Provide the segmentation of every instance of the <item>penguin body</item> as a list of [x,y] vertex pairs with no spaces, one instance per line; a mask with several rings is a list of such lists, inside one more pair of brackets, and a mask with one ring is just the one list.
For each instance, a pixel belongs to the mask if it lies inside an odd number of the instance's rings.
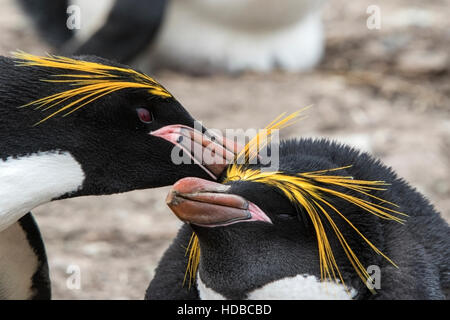
[[[19,4],[31,17],[37,26],[37,30],[46,42],[55,48],[58,54],[65,55],[82,55],[89,54],[99,56],[124,63],[130,63],[140,52],[145,51],[152,41],[159,29],[166,5],[166,0],[141,1],[137,0],[104,0],[95,2],[84,0],[63,0],[59,1],[45,0],[20,0]],[[69,27],[70,23],[74,23],[73,27]]]
[[[83,60],[60,58],[49,58],[24,55],[16,59],[0,57],[0,135],[2,147],[0,151],[0,232],[36,206],[54,199],[86,195],[102,195],[167,185],[186,175],[204,175],[200,167],[192,163],[176,165],[171,158],[173,144],[161,137],[154,134],[158,129],[175,125],[193,129],[195,121],[183,107],[158,83],[147,88],[135,78],[139,73],[94,57],[87,57]],[[109,72],[118,72],[130,78],[116,82],[114,74],[108,80],[100,79],[98,84],[91,84],[90,79],[84,84],[85,77],[100,77],[95,72]],[[81,69],[88,66],[94,68],[90,73]],[[76,95],[72,93],[74,87],[82,92]],[[44,105],[28,104],[34,101],[41,101]],[[108,86],[113,86],[114,92],[107,91]],[[95,94],[99,95],[98,99],[90,101]],[[73,104],[79,98],[83,104]],[[72,109],[63,109],[72,103]],[[75,76],[81,79],[71,80]],[[43,100],[50,97],[51,101]]]
[[[182,227],[177,237],[163,257],[145,295],[147,299],[196,299],[200,298],[253,299],[445,299],[450,285],[450,228],[425,198],[387,167],[366,153],[360,153],[352,148],[324,140],[301,139],[282,142],[280,146],[280,171],[292,175],[303,172],[319,172],[326,169],[346,167],[338,176],[353,177],[350,181],[384,181],[390,185],[384,190],[372,190],[378,199],[363,195],[362,199],[381,206],[380,199],[399,205],[398,210],[408,215],[403,224],[376,216],[331,194],[324,200],[341,212],[364,236],[398,267],[373,250],[349,224],[332,209],[327,211],[365,269],[379,268],[378,279],[380,284],[375,293],[359,278],[331,226],[324,222],[325,228],[336,263],[342,277],[335,282],[330,280],[321,282],[322,278],[316,231],[303,206],[296,208],[280,189],[261,183],[239,178],[225,182],[227,189],[221,184],[221,196],[214,192],[218,187],[196,179],[185,178],[176,183],[168,199],[169,205],[179,218],[191,224]],[[197,277],[189,290],[187,282],[182,288],[187,262],[185,254],[193,230],[198,237],[200,253]],[[217,223],[214,219],[223,218],[227,214],[235,215],[231,222]],[[239,212],[246,208],[252,219],[242,218]],[[353,195],[356,190],[346,190],[344,195]],[[202,203],[195,201],[200,191]],[[250,165],[249,169],[258,170],[258,165]],[[341,191],[343,187],[334,187],[334,191]]]
[[321,1],[311,1],[307,0],[295,1],[285,0],[280,2],[247,0],[241,1],[182,0],[170,2],[159,35],[155,42],[151,58],[156,65],[185,70],[195,73],[203,73],[226,72],[233,73],[245,71],[268,72],[275,69],[294,72],[311,69],[320,61],[324,48],[324,39],[320,11]]
[[[106,0],[94,5],[90,2],[83,0],[61,1],[57,4],[47,0],[32,1],[28,0],[21,0],[22,5],[36,21],[41,32],[45,38],[50,38],[53,45],[64,54],[94,54],[127,63],[134,61],[139,65],[150,68],[169,67],[196,73],[256,71],[264,72],[279,68],[288,71],[299,71],[311,69],[319,62],[324,50],[324,42],[320,10],[321,4],[325,1],[300,0],[285,0],[275,3],[269,0],[259,1],[254,0],[214,1],[209,0],[137,1]],[[78,30],[69,30],[64,26],[67,19],[66,7],[73,4],[80,8],[82,27]],[[48,11],[59,17],[48,17]]]

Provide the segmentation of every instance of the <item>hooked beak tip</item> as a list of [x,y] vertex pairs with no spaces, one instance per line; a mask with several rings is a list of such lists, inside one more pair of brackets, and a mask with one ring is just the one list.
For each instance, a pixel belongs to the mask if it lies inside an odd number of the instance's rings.
[[228,164],[232,163],[236,155],[242,147],[231,140],[217,136],[211,136],[205,133],[197,131],[190,127],[183,125],[169,125],[151,132],[148,134],[158,137],[167,141],[179,148],[196,164],[200,166],[205,172],[215,180],[223,173]]
[[265,213],[254,204],[248,201],[244,198],[238,195],[226,193],[232,187],[201,179],[188,177],[180,180],[173,186],[166,199],[166,203],[180,220],[201,226],[208,227],[224,226],[245,221],[261,221],[271,223],[271,221]]

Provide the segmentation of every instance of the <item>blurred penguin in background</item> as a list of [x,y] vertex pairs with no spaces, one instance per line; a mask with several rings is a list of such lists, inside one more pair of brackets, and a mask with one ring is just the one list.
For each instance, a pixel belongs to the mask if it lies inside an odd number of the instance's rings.
[[[324,48],[324,40],[321,17],[321,8],[324,0],[284,0],[280,1],[264,0],[155,0],[148,1],[130,0],[103,0],[99,1],[75,0],[19,0],[22,6],[34,20],[43,38],[55,48],[55,53],[61,53],[66,55],[91,54],[100,56],[123,63],[131,63],[145,69],[170,68],[198,74],[206,74],[218,72],[236,73],[246,71],[268,72],[275,69],[293,72],[303,71],[313,68],[321,59]],[[68,25],[68,19],[77,22]]]

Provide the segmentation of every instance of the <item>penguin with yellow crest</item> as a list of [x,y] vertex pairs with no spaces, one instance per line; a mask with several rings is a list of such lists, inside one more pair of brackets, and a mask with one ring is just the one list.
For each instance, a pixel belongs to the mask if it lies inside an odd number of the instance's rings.
[[201,145],[211,143],[222,147],[203,136],[204,127],[195,130],[195,120],[171,94],[156,80],[137,70],[94,56],[67,57],[55,56],[39,56],[18,52],[12,57],[0,57],[0,299],[47,299],[51,296],[45,248],[38,228],[30,212],[35,207],[54,200],[89,195],[103,195],[169,185],[183,177],[194,175],[213,179],[223,168],[204,165],[191,154],[187,156],[195,161],[176,165],[171,161],[172,141],[183,138],[184,143]]
[[[265,166],[258,163],[250,165],[247,160],[256,157],[254,145],[265,140],[256,138],[248,144],[236,159],[244,157],[244,163],[237,161],[229,166],[218,183],[196,178],[183,178],[174,185],[167,198],[167,205],[185,224],[163,257],[147,290],[146,299],[447,299],[450,286],[450,228],[425,197],[396,175],[394,171],[367,153],[362,153],[348,146],[322,139],[292,139],[279,143],[279,168],[273,171],[264,170]],[[272,130],[278,125],[273,123],[267,129]]]

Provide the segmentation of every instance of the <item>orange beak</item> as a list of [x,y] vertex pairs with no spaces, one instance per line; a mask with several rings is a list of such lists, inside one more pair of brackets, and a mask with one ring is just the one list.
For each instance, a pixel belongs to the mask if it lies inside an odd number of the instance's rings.
[[227,165],[233,162],[235,156],[242,148],[236,143],[223,138],[219,136],[209,136],[184,125],[169,125],[150,133],[170,142],[187,153],[194,163],[198,165],[209,175],[215,180],[225,169]]
[[205,227],[212,227],[225,226],[236,223],[241,222],[260,221],[268,223],[272,223],[270,219],[261,209],[251,202],[240,196],[232,194],[226,193],[230,188],[229,186],[197,178],[190,177],[179,180],[172,188],[168,195],[166,202],[169,207],[175,214],[182,221]]

